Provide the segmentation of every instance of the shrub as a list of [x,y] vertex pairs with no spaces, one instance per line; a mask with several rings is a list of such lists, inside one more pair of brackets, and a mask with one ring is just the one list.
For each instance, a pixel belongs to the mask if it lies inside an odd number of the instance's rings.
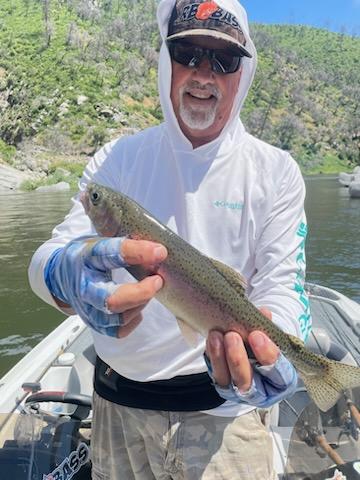
[[16,149],[13,145],[9,145],[2,140],[0,138],[0,159],[4,160],[7,163],[11,165],[13,162],[14,157],[16,153]]

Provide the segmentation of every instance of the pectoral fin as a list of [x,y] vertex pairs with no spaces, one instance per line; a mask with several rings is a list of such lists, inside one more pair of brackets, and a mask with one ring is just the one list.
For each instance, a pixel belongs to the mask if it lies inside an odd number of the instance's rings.
[[198,344],[199,339],[199,335],[197,331],[195,330],[181,319],[177,318],[178,325],[180,330],[186,341],[191,347],[195,348]]

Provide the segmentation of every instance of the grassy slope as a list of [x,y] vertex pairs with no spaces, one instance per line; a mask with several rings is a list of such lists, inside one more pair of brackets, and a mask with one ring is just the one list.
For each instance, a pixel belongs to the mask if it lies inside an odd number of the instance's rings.
[[[259,66],[250,100],[246,105],[246,113],[251,125],[251,112],[260,112],[268,107],[269,102],[273,101],[263,138],[291,151],[307,173],[316,172],[332,173],[351,168],[353,164],[360,163],[359,123],[360,83],[360,38],[354,38],[324,30],[301,26],[276,26],[254,25],[253,30],[259,53]],[[271,78],[271,85],[266,84],[267,78]],[[294,126],[294,135],[291,136],[291,126]]]
[[[41,2],[33,0],[0,0],[0,145],[0,158],[18,166],[21,159],[14,149],[34,149],[37,160],[63,165],[64,160],[86,157],[107,140],[131,129],[143,128],[161,121],[156,82],[156,59],[158,48],[158,38],[154,21],[155,0],[113,1],[113,11],[99,11],[97,18],[81,14],[77,3],[52,1],[50,15],[51,32],[50,41],[46,46],[46,26]],[[360,160],[356,141],[352,137],[360,125],[356,124],[360,94],[360,39],[306,27],[253,25],[253,31],[259,54],[259,65],[254,84],[244,107],[243,118],[248,128],[260,137],[292,152],[304,171],[331,173],[348,168]],[[127,15],[130,4],[132,15]],[[80,95],[86,97],[82,103]]]

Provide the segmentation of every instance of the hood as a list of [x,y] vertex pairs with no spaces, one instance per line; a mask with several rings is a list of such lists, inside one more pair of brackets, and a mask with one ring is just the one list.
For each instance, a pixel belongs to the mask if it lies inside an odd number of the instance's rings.
[[246,39],[246,47],[253,57],[251,58],[244,57],[242,64],[242,75],[239,83],[239,87],[230,116],[219,137],[211,142],[195,149],[194,150],[189,140],[185,137],[180,128],[173,109],[170,97],[171,83],[171,61],[167,46],[165,41],[168,33],[168,23],[176,0],[161,0],[158,7],[157,18],[160,33],[162,41],[160,52],[158,72],[158,80],[160,100],[165,121],[165,128],[172,146],[175,151],[190,152],[197,152],[204,156],[215,148],[219,148],[226,138],[228,144],[234,139],[235,133],[238,141],[239,129],[244,133],[244,128],[239,118],[240,112],[254,77],[257,63],[257,55],[255,47],[249,35],[249,29],[246,11],[237,0],[216,0],[217,4],[231,13],[236,17],[242,29]]

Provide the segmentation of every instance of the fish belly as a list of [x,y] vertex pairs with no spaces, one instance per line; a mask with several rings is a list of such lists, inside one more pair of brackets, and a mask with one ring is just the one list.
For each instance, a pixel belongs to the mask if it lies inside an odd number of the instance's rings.
[[177,319],[181,320],[205,337],[206,337],[209,331],[214,329],[225,332],[231,330],[237,331],[243,335],[246,335],[246,329],[242,323],[237,321],[232,314],[226,312],[222,307],[209,293],[204,286],[194,285],[190,278],[185,278],[170,271],[166,267],[160,269],[159,274],[164,278],[164,287],[157,293],[156,298],[167,308],[173,313]]

